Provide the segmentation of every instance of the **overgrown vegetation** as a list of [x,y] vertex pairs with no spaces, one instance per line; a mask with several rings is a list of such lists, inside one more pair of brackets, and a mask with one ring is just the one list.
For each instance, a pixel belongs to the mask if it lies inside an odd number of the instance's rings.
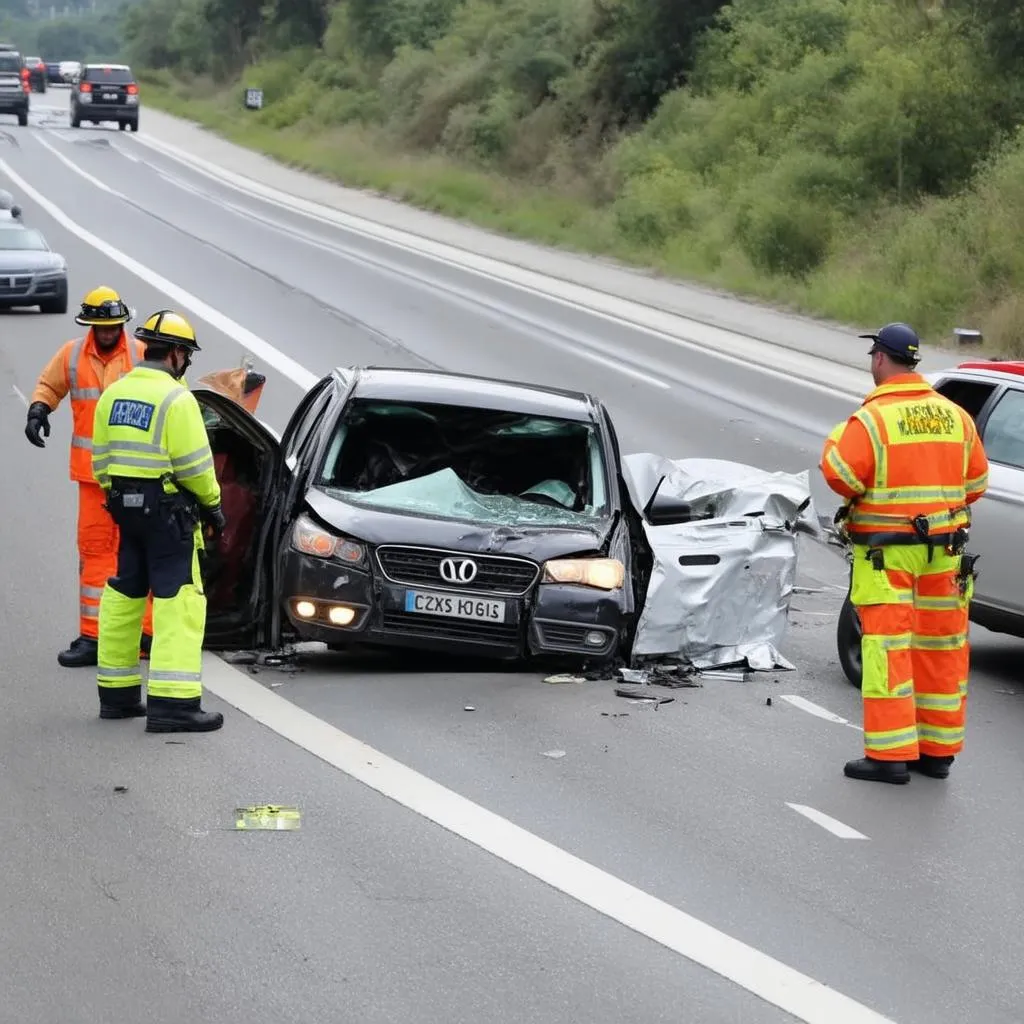
[[62,0],[58,3],[50,3],[45,0],[0,0],[0,40],[12,43],[25,55],[37,55],[51,61],[72,60],[88,61],[114,60],[121,54],[122,44],[118,27],[124,11],[133,0]]
[[[246,143],[354,184],[377,187],[430,207],[532,237],[604,252],[858,323],[907,318],[933,338],[947,336],[958,320],[982,327],[990,340],[1024,353],[1024,250],[1018,241],[1024,226],[1024,19],[1011,0],[618,0],[146,0],[125,14],[126,57],[158,74],[156,97]],[[266,106],[259,113],[242,109],[244,86],[262,87]]]

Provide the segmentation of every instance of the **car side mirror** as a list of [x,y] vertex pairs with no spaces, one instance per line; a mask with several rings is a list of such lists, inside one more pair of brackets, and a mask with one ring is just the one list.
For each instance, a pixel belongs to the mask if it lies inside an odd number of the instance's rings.
[[660,489],[666,477],[662,477],[655,491],[644,510],[644,518],[650,525],[659,526],[681,525],[692,521],[713,518],[715,510],[709,509],[697,512],[693,505],[671,496],[662,494]]

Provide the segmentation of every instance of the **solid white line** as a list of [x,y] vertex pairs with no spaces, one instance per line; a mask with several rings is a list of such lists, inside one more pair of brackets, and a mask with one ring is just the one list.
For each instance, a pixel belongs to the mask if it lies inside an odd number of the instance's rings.
[[101,190],[119,198],[125,198],[123,194],[115,190],[99,179],[90,174],[78,166],[56,148],[48,143],[41,136],[37,138],[39,144],[48,150],[73,171]]
[[619,297],[489,257],[447,243],[437,242],[415,233],[394,228],[293,195],[235,173],[162,140],[133,135],[131,142],[146,146],[198,173],[251,197],[324,223],[331,223],[357,235],[445,263],[459,269],[631,329],[638,329],[684,349],[694,350],[748,370],[753,363],[762,374],[791,383],[796,376],[801,386],[860,403],[871,385],[867,372],[816,356],[793,351],[753,337]]
[[28,398],[16,385],[12,385],[12,391],[23,403],[27,407],[31,404]]
[[787,802],[787,806],[838,837],[845,839],[868,840],[869,837],[838,820],[811,807]]
[[69,217],[63,210],[40,193],[12,169],[4,160],[0,159],[0,170],[20,189],[66,229],[149,285],[166,294],[169,299],[192,312],[217,330],[228,336],[306,391],[320,378],[263,339],[186,290],[87,230]]
[[390,758],[286,700],[208,652],[204,656],[204,684],[208,690],[284,738],[406,808],[452,832],[589,907],[735,983],[807,1024],[894,1024],[882,1015],[668,904],[570,854]]
[[830,722],[852,728],[858,731],[862,731],[861,727],[799,695],[780,695],[780,699],[784,700],[796,707],[814,716]]

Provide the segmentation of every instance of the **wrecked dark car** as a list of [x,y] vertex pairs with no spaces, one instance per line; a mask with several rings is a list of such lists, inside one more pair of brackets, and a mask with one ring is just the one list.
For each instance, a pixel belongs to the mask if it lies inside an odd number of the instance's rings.
[[[638,634],[644,656],[698,653],[710,665],[746,657],[779,663],[773,640],[784,622],[795,559],[793,524],[810,498],[800,480],[747,467],[700,460],[696,478],[686,464],[641,454],[622,459],[610,416],[600,400],[585,394],[442,372],[369,367],[334,370],[305,394],[280,438],[254,416],[259,389],[245,383],[262,377],[208,378],[192,391],[202,407],[220,481],[229,528],[209,551],[204,573],[208,598],[206,648],[215,650],[276,649],[298,641],[320,641],[338,650],[357,645],[413,648],[513,660],[543,655],[579,658],[591,662],[628,661]],[[746,605],[736,604],[742,578],[748,579]]]

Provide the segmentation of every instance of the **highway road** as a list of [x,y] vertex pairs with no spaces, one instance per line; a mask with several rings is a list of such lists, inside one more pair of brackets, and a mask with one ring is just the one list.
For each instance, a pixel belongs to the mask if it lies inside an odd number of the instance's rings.
[[[7,526],[0,552],[5,669],[0,694],[0,793],[6,885],[0,900],[0,956],[6,984],[0,1022],[304,1022],[755,1024],[800,1020],[817,1024],[1010,1024],[1023,1018],[1024,903],[1016,845],[1023,832],[1021,643],[976,629],[968,747],[947,783],[917,777],[909,787],[873,786],[844,779],[842,762],[860,753],[858,694],[842,679],[832,640],[846,567],[833,551],[806,544],[786,651],[798,671],[677,691],[657,710],[616,699],[608,682],[548,685],[542,675],[432,659],[307,654],[296,671],[243,670],[208,655],[206,705],[227,715],[221,733],[172,739],[144,734],[141,724],[99,722],[93,673],[59,669],[55,654],[77,632],[73,486],[66,477],[69,410],[60,410],[45,452],[23,439],[25,397],[57,344],[74,335],[73,305],[93,285],[115,285],[141,317],[171,305],[193,318],[203,347],[194,373],[236,365],[248,351],[268,378],[260,414],[280,432],[308,382],[339,364],[434,366],[594,391],[610,405],[624,450],[726,458],[790,472],[810,468],[822,512],[834,506],[813,474],[823,436],[866,388],[862,342],[824,326],[453,226],[286,171],[146,108],[138,138],[108,126],[70,131],[62,89],[34,99],[29,129],[0,123],[0,180],[70,265],[72,311],[65,317],[0,312],[0,399]],[[254,803],[298,804],[304,815],[300,832],[234,832],[233,808]],[[338,217],[305,213],[285,193],[337,204]],[[376,233],[350,218],[355,211],[413,235]],[[681,313],[719,326],[691,322],[681,344],[669,329]],[[554,298],[587,283],[599,298]],[[505,251],[516,270],[485,265]],[[239,188],[239,167],[263,183]]]

